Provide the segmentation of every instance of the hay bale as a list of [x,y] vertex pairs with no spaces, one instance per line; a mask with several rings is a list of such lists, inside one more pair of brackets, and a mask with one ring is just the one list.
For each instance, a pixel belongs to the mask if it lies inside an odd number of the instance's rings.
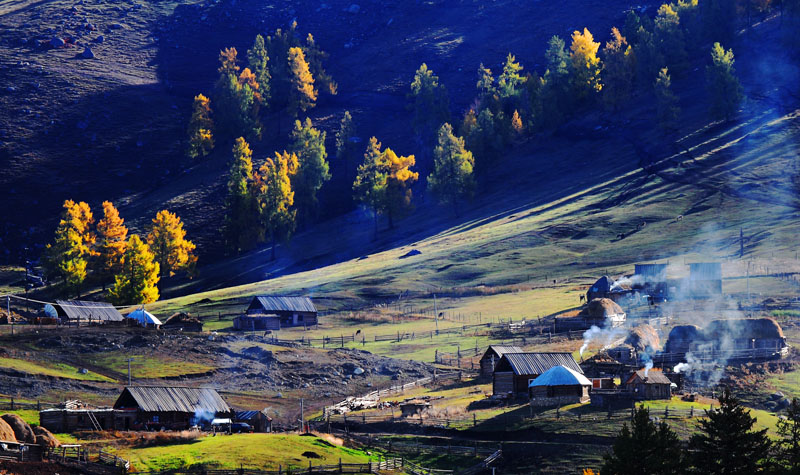
[[625,343],[631,346],[640,352],[645,351],[653,351],[659,349],[661,345],[657,330],[649,324],[641,324],[632,329],[626,338]]
[[0,441],[15,442],[17,441],[15,434],[13,430],[10,425],[1,418],[0,419]]
[[43,446],[53,448],[60,446],[60,442],[58,440],[50,431],[43,427],[39,426],[33,426],[32,429],[36,437],[36,444]]
[[30,426],[17,414],[5,414],[0,416],[11,428],[18,442],[36,443],[36,438]]
[[624,311],[617,303],[610,299],[606,298],[592,299],[579,315],[594,319],[604,319],[612,315],[624,314]]

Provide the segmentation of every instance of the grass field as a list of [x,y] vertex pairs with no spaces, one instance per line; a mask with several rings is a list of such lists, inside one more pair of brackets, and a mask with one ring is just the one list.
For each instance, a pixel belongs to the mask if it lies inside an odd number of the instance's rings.
[[339,463],[340,458],[343,463],[362,463],[376,459],[376,455],[371,456],[362,451],[346,448],[319,437],[290,434],[235,434],[214,437],[206,436],[188,443],[142,448],[126,448],[118,450],[118,455],[130,460],[137,471],[160,470],[168,470],[191,467],[192,465],[208,463],[216,467],[233,469],[242,466],[246,468],[277,470],[280,465],[283,469],[307,467],[310,461],[315,465]]
[[49,362],[45,363],[33,362],[32,361],[0,357],[0,366],[34,375],[40,375],[72,379],[86,381],[99,381],[112,382],[113,380],[104,376],[92,373],[80,374],[77,368],[66,364]]
[[128,353],[109,352],[96,355],[92,360],[93,364],[121,373],[127,374],[129,357],[135,358],[131,363],[131,370],[133,377],[143,379],[150,379],[170,377],[207,372],[213,370],[212,366],[204,364],[170,358],[166,356],[144,355],[132,355]]

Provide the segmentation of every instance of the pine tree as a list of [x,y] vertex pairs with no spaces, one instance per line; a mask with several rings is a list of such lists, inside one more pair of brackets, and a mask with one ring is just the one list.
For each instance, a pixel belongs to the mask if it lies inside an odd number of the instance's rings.
[[336,134],[336,159],[344,164],[344,171],[343,178],[346,179],[349,177],[349,163],[356,159],[358,146],[356,133],[356,129],[349,111],[345,111],[338,130]]
[[600,46],[600,42],[594,42],[593,37],[588,29],[584,28],[583,33],[574,30],[572,37],[572,42],[570,47],[571,53],[570,57],[574,74],[573,79],[577,98],[580,100],[592,99],[602,88],[600,77],[602,66],[600,59],[597,55]]
[[201,93],[194,98],[192,115],[188,126],[189,144],[187,154],[190,158],[203,157],[207,156],[214,147],[213,132],[213,123],[211,116],[210,100]]
[[146,243],[141,240],[138,235],[133,234],[129,239],[124,256],[121,271],[115,276],[115,284],[110,292],[111,301],[117,305],[125,305],[142,304],[154,302],[159,299],[159,292],[157,286],[159,279],[159,264],[154,261],[155,257]]
[[465,140],[467,147],[474,155],[481,172],[498,156],[503,147],[503,138],[500,132],[496,129],[494,116],[489,109],[484,109],[478,115]]
[[124,220],[119,215],[118,211],[111,202],[105,200],[102,204],[103,208],[103,218],[97,222],[97,267],[96,272],[102,283],[104,292],[106,284],[121,270],[123,257],[126,249],[128,229],[124,225]]
[[331,178],[325,145],[326,133],[314,128],[310,119],[306,118],[305,123],[297,120],[292,135],[292,141],[289,152],[296,153],[299,164],[297,172],[292,178],[292,188],[295,193],[295,201],[298,212],[299,219],[304,223],[315,217],[318,204],[317,193],[322,186]]
[[445,87],[439,83],[439,78],[423,63],[415,73],[414,79],[411,85],[411,92],[409,96],[414,114],[413,125],[415,132],[424,143],[428,143],[430,139],[441,124],[448,121],[450,117],[448,92]]
[[317,45],[312,34],[308,33],[305,45],[303,45],[303,50],[311,73],[321,87],[321,89],[331,95],[336,95],[338,91],[338,85],[334,79],[326,72],[323,65],[323,61],[328,58],[328,54],[320,49]]
[[217,71],[222,75],[227,75],[231,74],[237,76],[240,69],[237,63],[237,59],[238,53],[235,47],[231,47],[220,51],[219,60],[220,65]]
[[288,55],[290,79],[291,85],[288,109],[291,117],[297,117],[298,113],[314,107],[317,99],[317,91],[314,86],[314,79],[311,74],[302,49],[298,47],[293,47],[289,49]]
[[523,135],[524,131],[524,126],[519,112],[515,109],[512,116],[511,123],[511,129],[516,139]]
[[689,446],[692,453],[692,466],[699,473],[710,475],[763,473],[770,465],[769,459],[771,443],[767,433],[767,429],[755,430],[756,418],[733,397],[729,389],[725,388],[719,399],[720,406],[706,411],[706,418],[700,419],[697,427],[698,432],[691,436]]
[[381,151],[381,144],[374,135],[370,140],[365,153],[363,161],[358,167],[357,175],[353,185],[354,199],[372,209],[374,214],[375,232],[377,236],[378,222],[378,215],[384,211],[386,188],[388,172],[382,161],[383,155]]
[[565,42],[557,36],[550,39],[545,55],[547,67],[544,77],[544,83],[542,91],[543,115],[548,117],[551,125],[558,125],[572,112],[573,98],[571,92],[571,87],[573,72],[572,60],[565,48]]
[[160,210],[152,221],[152,227],[147,237],[147,242],[159,265],[160,275],[174,275],[177,271],[186,270],[189,274],[193,274],[197,259],[193,252],[196,246],[190,241],[186,239],[186,232],[180,219],[177,215],[166,210]]
[[543,113],[544,79],[538,75],[535,71],[528,75],[525,82],[528,102],[529,128],[536,130],[541,129],[548,119]]
[[743,99],[741,87],[734,68],[734,55],[731,49],[726,50],[718,43],[714,43],[711,50],[712,64],[706,68],[708,90],[710,97],[710,114],[712,118],[730,120],[736,113]]
[[295,154],[284,151],[282,155],[278,152],[274,158],[268,158],[260,168],[256,186],[261,220],[271,242],[271,260],[275,259],[276,242],[280,240],[285,242],[289,240],[295,228],[296,211],[292,207],[294,203],[294,193],[292,189],[291,176],[297,172],[298,166],[298,158]]
[[632,38],[633,52],[636,59],[637,71],[637,82],[642,87],[651,84],[664,64],[664,60],[662,52],[658,49],[655,42],[654,35],[651,30],[643,24],[639,28],[634,36],[627,38]]
[[252,152],[248,144],[242,136],[235,140],[232,151],[233,158],[228,175],[227,196],[226,200],[225,241],[228,249],[237,254],[245,250],[251,249],[259,239],[261,233],[258,224],[258,210],[252,187],[253,179]]
[[220,65],[219,70],[220,76],[215,85],[216,122],[217,128],[223,131],[228,136],[237,136],[242,135],[252,138],[261,138],[261,125],[258,119],[258,105],[256,99],[256,91],[252,86],[255,82],[255,77],[248,68],[239,75],[239,67],[236,63],[237,52],[235,48],[228,48],[220,52]]
[[654,89],[656,98],[657,118],[658,123],[661,128],[666,131],[675,130],[680,113],[680,108],[678,104],[678,98],[672,93],[671,86],[671,79],[667,68],[662,68],[654,84]]
[[289,59],[289,47],[297,46],[295,35],[296,23],[292,23],[288,31],[277,29],[274,35],[268,36],[265,41],[268,54],[272,60],[268,62],[271,81],[270,86],[270,106],[272,110],[277,111],[281,110],[287,107],[289,101],[291,85],[291,78],[288,57]]
[[707,41],[719,42],[725,44],[731,43],[734,39],[736,27],[736,8],[737,2],[729,0],[705,0],[699,3],[701,20]]
[[524,83],[525,78],[520,74],[524,68],[518,63],[513,55],[509,52],[504,65],[502,74],[497,78],[497,92],[504,106],[504,111],[510,115],[512,110],[520,105],[520,97]]
[[492,108],[497,99],[497,89],[491,69],[485,67],[483,63],[481,63],[478,69],[478,81],[476,85],[478,94],[479,106],[479,110],[486,108]]
[[54,244],[48,244],[45,251],[45,266],[49,275],[57,275],[61,277],[68,291],[80,294],[80,289],[87,275],[87,262],[94,254],[94,246],[96,237],[92,230],[94,219],[89,205],[84,202],[75,202],[71,200],[66,200],[63,205],[64,210],[55,234]]
[[664,421],[658,424],[651,421],[648,409],[641,407],[635,411],[630,429],[625,423],[613,445],[612,451],[604,456],[604,462],[600,472],[604,475],[682,475],[686,473],[687,463],[679,438]]
[[777,430],[779,437],[777,444],[778,459],[783,469],[784,473],[791,474],[800,474],[800,402],[794,397],[791,403],[786,410],[785,419],[779,419],[777,422]]
[[411,185],[418,179],[419,173],[410,170],[415,164],[415,158],[413,155],[405,156],[398,156],[394,151],[387,147],[382,154],[381,160],[388,171],[386,180],[385,205],[386,212],[389,220],[389,227],[393,229],[395,220],[403,218],[413,210]]
[[604,101],[608,107],[616,111],[618,107],[629,99],[635,74],[635,59],[632,48],[627,42],[626,38],[621,35],[615,26],[611,31],[611,39],[605,45],[603,49],[604,65],[602,73],[604,86],[602,92]]
[[663,4],[658,10],[654,23],[654,38],[656,47],[661,53],[664,59],[664,63],[671,71],[679,73],[685,70],[687,66],[688,58],[684,34],[680,24],[680,19],[677,12],[672,4]]
[[265,43],[263,36],[259,34],[255,39],[252,48],[248,50],[247,55],[249,68],[253,75],[258,86],[259,97],[261,104],[268,104],[270,99],[270,85],[269,58]]
[[427,179],[428,189],[439,198],[440,203],[452,205],[457,216],[458,214],[458,202],[462,199],[471,198],[475,185],[473,173],[474,161],[472,153],[465,148],[464,139],[454,135],[451,125],[446,123],[441,126],[438,136],[438,144],[434,151],[434,171]]

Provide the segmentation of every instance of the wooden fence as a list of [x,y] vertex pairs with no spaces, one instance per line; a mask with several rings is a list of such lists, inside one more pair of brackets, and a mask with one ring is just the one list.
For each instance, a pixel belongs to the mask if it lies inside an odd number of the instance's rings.
[[[238,469],[204,469],[201,473],[209,475],[299,475],[332,473],[347,474],[376,474],[380,471],[402,469],[407,462],[401,458],[389,458],[385,460],[363,463],[342,463],[340,458],[339,464],[314,465],[310,461],[308,467],[298,468],[284,468],[280,465],[278,470],[262,470],[242,467]],[[156,475],[198,475],[196,470],[181,471],[170,470],[158,472],[136,472],[136,473]]]

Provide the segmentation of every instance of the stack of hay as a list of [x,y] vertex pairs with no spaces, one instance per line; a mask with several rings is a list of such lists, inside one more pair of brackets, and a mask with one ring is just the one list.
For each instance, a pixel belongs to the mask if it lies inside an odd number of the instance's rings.
[[43,427],[36,426],[32,427],[25,422],[21,417],[15,414],[5,414],[0,417],[0,441],[15,442],[43,445],[49,447],[58,447],[60,444],[53,434]]

